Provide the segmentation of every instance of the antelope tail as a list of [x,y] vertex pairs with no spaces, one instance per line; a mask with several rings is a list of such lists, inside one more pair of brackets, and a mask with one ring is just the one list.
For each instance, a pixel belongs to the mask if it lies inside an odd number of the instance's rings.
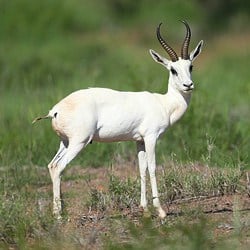
[[33,124],[38,121],[44,119],[52,118],[51,117],[48,113],[48,115],[35,118],[32,122],[32,124]]

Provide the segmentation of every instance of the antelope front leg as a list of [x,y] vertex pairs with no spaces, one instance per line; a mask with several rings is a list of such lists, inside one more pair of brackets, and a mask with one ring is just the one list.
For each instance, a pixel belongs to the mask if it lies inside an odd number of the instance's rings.
[[155,155],[155,151],[156,141],[155,137],[148,137],[150,138],[145,138],[145,146],[147,157],[148,168],[150,177],[151,186],[152,190],[153,202],[154,207],[158,210],[159,217],[162,219],[166,217],[166,213],[165,212],[162,208],[160,204],[158,191],[157,187],[157,183],[155,173],[156,168]]
[[145,150],[145,146],[143,141],[139,141],[141,142],[137,142],[137,151],[138,157],[139,167],[141,182],[141,197],[140,206],[145,210],[143,211],[147,211],[147,207],[146,190],[146,177],[147,163],[147,159]]

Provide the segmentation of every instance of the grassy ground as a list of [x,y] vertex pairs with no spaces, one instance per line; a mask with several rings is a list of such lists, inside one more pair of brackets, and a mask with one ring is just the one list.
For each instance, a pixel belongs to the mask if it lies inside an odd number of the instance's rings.
[[[0,247],[4,249],[119,249],[180,249],[248,249],[250,237],[249,233],[250,225],[249,209],[250,211],[249,192],[247,188],[246,177],[241,170],[221,170],[199,165],[191,165],[179,166],[167,163],[163,166],[159,166],[157,172],[160,182],[159,184],[163,206],[167,213],[166,220],[160,221],[150,203],[150,212],[143,214],[139,207],[139,184],[138,171],[135,162],[126,163],[117,161],[111,168],[104,167],[98,168],[84,168],[77,166],[68,169],[63,176],[62,186],[64,206],[64,220],[58,224],[51,216],[51,186],[46,169],[35,166],[30,174],[18,172],[22,179],[23,185],[14,174],[8,176],[4,191],[1,197],[0,209],[1,215],[0,225],[1,239]],[[19,187],[9,185],[19,183]]]
[[[201,31],[205,26],[197,1],[192,1],[177,8],[174,2],[159,1],[159,5],[152,7],[148,1],[126,2],[120,5],[111,0],[100,3],[94,0],[87,4],[80,1],[43,1],[39,3],[27,0],[17,1],[2,1],[1,5],[0,54],[0,243],[0,248],[31,249],[101,248],[114,249],[118,248],[129,249],[159,249],[164,245],[171,249],[231,248],[249,249],[249,193],[246,174],[249,169],[250,135],[249,131],[250,117],[249,99],[250,88],[249,75],[250,37],[247,26],[239,32],[233,28],[215,35]],[[35,117],[45,113],[60,99],[76,89],[98,86],[131,91],[149,91],[163,93],[167,90],[167,72],[153,61],[147,50],[152,48],[164,55],[155,37],[155,27],[160,21],[164,21],[163,32],[171,44],[178,49],[182,41],[184,29],[178,19],[183,16],[190,22],[193,32],[191,47],[195,46],[201,38],[205,40],[203,52],[194,64],[193,80],[196,84],[190,107],[183,119],[167,132],[159,142],[157,148],[158,176],[162,202],[168,214],[167,220],[161,224],[154,214],[144,217],[138,208],[139,192],[139,183],[133,143],[92,144],[74,160],[63,178],[65,212],[63,224],[59,225],[51,217],[51,183],[46,166],[56,152],[59,142],[47,120],[32,126],[31,122]]]

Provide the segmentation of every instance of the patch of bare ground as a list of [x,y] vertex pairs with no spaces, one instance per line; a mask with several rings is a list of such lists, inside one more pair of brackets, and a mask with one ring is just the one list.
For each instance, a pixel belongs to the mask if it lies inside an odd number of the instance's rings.
[[[67,237],[70,236],[76,244],[76,246],[83,247],[86,249],[100,249],[103,245],[103,239],[106,237],[112,238],[115,231],[116,236],[121,238],[126,237],[126,228],[123,224],[124,220],[132,223],[139,224],[141,219],[144,215],[137,202],[133,203],[130,207],[118,209],[109,208],[103,209],[94,209],[88,206],[87,201],[89,197],[91,189],[95,189],[102,194],[108,191],[111,174],[119,177],[124,180],[129,177],[135,180],[140,177],[135,162],[116,165],[112,167],[86,168],[82,168],[79,166],[73,166],[66,171],[62,180],[62,189],[64,205],[66,212],[65,219],[60,228],[61,233]],[[249,232],[250,224],[250,196],[248,191],[239,192],[237,191],[231,194],[217,195],[208,195],[192,197],[183,197],[171,200],[166,202],[162,201],[163,207],[167,213],[167,217],[164,223],[175,224],[179,219],[190,222],[194,221],[201,213],[213,226],[213,234],[216,240],[222,237],[228,237],[233,234],[238,224],[240,224],[240,230],[248,236],[243,239],[250,244],[250,236]],[[51,206],[52,195],[51,186],[42,187],[39,192],[50,192],[50,197],[47,201],[47,206]],[[150,215],[152,219],[158,221],[158,219],[154,210]],[[240,184],[247,187],[246,178],[244,177]],[[200,173],[201,167],[195,166]],[[160,174],[158,171],[158,179]],[[140,197],[137,197],[138,202]]]

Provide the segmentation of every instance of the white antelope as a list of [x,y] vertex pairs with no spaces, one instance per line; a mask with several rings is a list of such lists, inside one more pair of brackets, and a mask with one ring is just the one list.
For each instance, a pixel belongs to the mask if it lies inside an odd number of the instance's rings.
[[146,170],[148,169],[151,183],[153,202],[154,207],[158,210],[160,218],[164,218],[166,215],[160,204],[155,173],[156,166],[155,155],[155,151],[156,143],[160,135],[170,126],[180,119],[188,107],[194,85],[191,79],[192,63],[201,52],[203,41],[200,41],[194,50],[189,55],[188,51],[191,35],[191,31],[188,24],[182,20],[186,28],[186,34],[181,51],[181,57],[178,57],[176,53],[161,36],[160,31],[161,23],[157,28],[157,37],[160,43],[171,59],[171,61],[161,56],[153,50],[149,51],[153,59],[162,65],[170,71],[168,85],[168,90],[166,94],[160,94],[145,92],[125,92],[117,91],[105,88],[93,88],[75,91],[60,101],[49,111],[48,115],[36,118],[33,122],[46,118],[52,118],[52,127],[61,139],[60,146],[58,151],[48,166],[53,185],[53,212],[57,218],[60,218],[62,208],[60,194],[60,175],[70,161],[84,148],[93,141],[100,142],[136,141],[140,175],[141,179],[141,197],[140,204],[143,209],[147,209],[146,188]]

